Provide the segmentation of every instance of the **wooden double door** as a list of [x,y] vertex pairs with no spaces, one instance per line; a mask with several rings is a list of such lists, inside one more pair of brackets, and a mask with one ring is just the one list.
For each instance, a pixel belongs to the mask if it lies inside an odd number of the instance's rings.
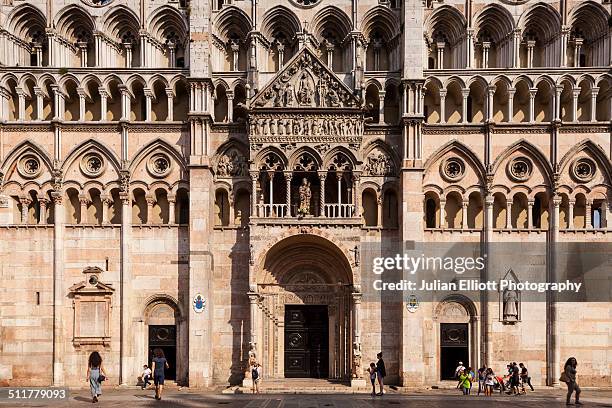
[[285,377],[290,378],[328,378],[329,344],[328,307],[317,305],[287,305],[285,309],[284,347]]

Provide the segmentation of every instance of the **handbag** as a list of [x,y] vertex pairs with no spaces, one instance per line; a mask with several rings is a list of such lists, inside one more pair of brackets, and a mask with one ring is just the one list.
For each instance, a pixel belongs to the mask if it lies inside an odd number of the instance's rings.
[[106,380],[106,377],[104,375],[100,374],[97,381],[100,383],[101,383]]
[[569,379],[565,371],[563,371],[560,376],[559,381],[562,382],[566,383],[569,382]]

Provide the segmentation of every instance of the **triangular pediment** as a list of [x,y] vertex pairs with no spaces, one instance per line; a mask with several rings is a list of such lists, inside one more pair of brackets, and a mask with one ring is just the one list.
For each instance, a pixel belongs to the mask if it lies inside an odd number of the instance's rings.
[[359,98],[355,96],[352,90],[345,84],[324,64],[320,60],[309,47],[303,47],[269,83],[255,95],[252,104],[252,108],[302,108],[323,108],[327,109],[334,108],[359,108],[361,104]]

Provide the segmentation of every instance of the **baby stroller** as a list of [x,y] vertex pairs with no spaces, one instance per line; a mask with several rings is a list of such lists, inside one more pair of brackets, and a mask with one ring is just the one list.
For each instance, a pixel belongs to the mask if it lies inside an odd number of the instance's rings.
[[506,384],[505,386],[503,377],[495,376],[494,378],[495,382],[493,387],[495,391],[496,390],[499,390],[500,393],[503,393],[506,389]]

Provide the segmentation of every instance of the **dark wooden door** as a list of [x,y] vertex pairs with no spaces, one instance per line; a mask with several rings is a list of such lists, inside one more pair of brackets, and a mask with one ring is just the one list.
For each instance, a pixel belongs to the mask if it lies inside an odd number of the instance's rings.
[[149,359],[148,363],[150,368],[152,362],[153,352],[156,348],[160,348],[163,352],[169,366],[165,371],[165,378],[171,380],[176,380],[176,325],[149,325]]
[[328,315],[327,306],[295,305],[287,305],[285,312],[285,377],[295,377],[328,378]]
[[440,378],[443,380],[455,379],[454,373],[460,361],[466,368],[469,367],[469,331],[468,324],[458,323],[440,323],[440,344],[441,348],[440,353]]

